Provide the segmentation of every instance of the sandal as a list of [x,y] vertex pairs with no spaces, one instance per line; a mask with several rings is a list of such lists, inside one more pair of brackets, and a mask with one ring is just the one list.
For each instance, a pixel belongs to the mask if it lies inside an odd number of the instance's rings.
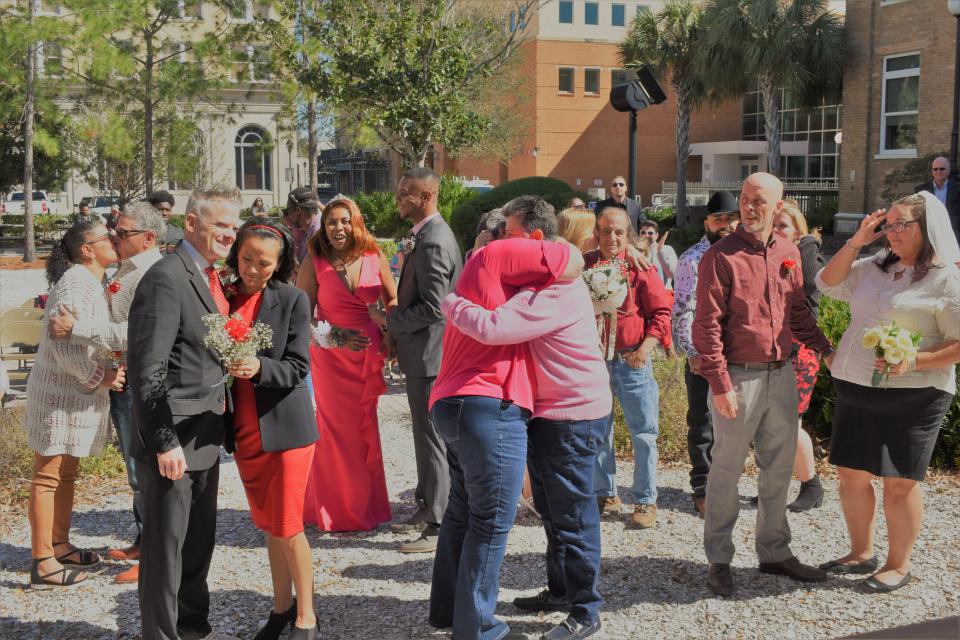
[[[74,547],[69,551],[61,556],[56,557],[57,561],[65,566],[76,567],[89,567],[94,566],[100,563],[101,559],[96,553],[79,549]],[[68,559],[75,554],[79,555],[79,560],[74,560]],[[65,541],[60,543],[54,543],[54,546],[70,544]]]
[[[72,586],[86,580],[86,574],[78,570],[70,570],[65,567],[61,567],[61,569],[42,575],[39,572],[39,563],[51,558],[36,559],[32,560],[30,578],[30,588],[42,590],[51,588]],[[58,580],[49,580],[55,576],[60,576]]]

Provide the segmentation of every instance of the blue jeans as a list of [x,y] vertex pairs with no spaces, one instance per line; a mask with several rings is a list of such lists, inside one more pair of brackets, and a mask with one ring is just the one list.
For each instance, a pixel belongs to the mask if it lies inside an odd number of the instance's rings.
[[597,587],[601,556],[600,519],[593,488],[594,468],[598,445],[609,422],[609,416],[600,419],[579,421],[554,421],[542,418],[533,419],[529,425],[527,462],[535,506],[540,514],[547,539],[546,559],[548,587],[553,595],[567,598],[570,604],[570,613],[578,622],[590,626],[597,620],[602,600]]
[[142,498],[135,472],[137,463],[131,454],[131,449],[135,435],[132,419],[132,392],[128,385],[123,392],[110,391],[110,414],[116,428],[117,434],[127,471],[128,483],[133,493],[133,512],[138,531],[134,545],[139,546],[142,533]]
[[508,625],[494,617],[499,587],[499,571],[505,554],[508,534],[513,524],[523,480],[527,449],[527,423],[529,412],[508,401],[480,396],[456,396],[438,400],[430,410],[433,421],[446,444],[451,484],[449,499],[441,523],[432,579],[429,620],[434,627],[452,627],[455,640],[498,640],[509,633]]
[[[657,445],[659,410],[659,389],[653,374],[650,360],[641,368],[634,369],[621,360],[607,362],[614,394],[619,399],[631,437],[634,453],[634,469],[631,496],[634,504],[655,504],[657,499],[656,470],[658,456]],[[598,449],[594,483],[595,494],[599,496],[616,496],[616,465],[613,438],[614,422],[611,414],[605,435]]]

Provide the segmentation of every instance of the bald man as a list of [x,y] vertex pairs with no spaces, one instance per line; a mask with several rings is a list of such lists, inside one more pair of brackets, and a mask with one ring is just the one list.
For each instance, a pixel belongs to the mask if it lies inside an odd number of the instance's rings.
[[952,229],[960,240],[960,182],[954,179],[949,179],[951,166],[947,158],[941,156],[934,159],[931,165],[931,181],[918,185],[915,189],[915,193],[922,191],[928,191],[940,200],[946,206]]
[[717,595],[731,596],[735,589],[730,567],[735,551],[732,534],[739,512],[738,482],[751,441],[755,442],[755,458],[759,470],[756,545],[760,571],[810,583],[826,579],[824,571],[800,563],[790,549],[791,533],[786,517],[786,500],[793,467],[797,434],[797,388],[790,360],[793,336],[829,361],[833,351],[805,302],[799,252],[795,244],[772,234],[774,216],[782,209],[783,185],[776,177],[765,173],[754,173],[743,184],[739,202],[741,226],[705,251],[698,268],[697,303],[692,334],[694,346],[701,357],[701,375],[707,379],[712,394],[708,399],[714,431],[713,460],[707,479],[704,532],[704,546],[709,565],[707,585]]

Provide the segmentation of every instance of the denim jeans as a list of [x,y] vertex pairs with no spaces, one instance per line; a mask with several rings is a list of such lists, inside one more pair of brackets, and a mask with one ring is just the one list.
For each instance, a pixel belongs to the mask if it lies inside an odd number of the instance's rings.
[[110,414],[114,423],[126,467],[128,483],[133,493],[133,512],[138,531],[134,545],[139,546],[142,533],[142,497],[136,476],[136,462],[131,453],[133,438],[136,437],[132,421],[132,392],[128,385],[123,392],[110,391]]
[[523,480],[527,448],[527,423],[529,412],[507,401],[482,396],[457,396],[437,400],[431,410],[432,420],[446,443],[451,485],[449,499],[441,523],[432,579],[429,620],[436,627],[452,626],[455,640],[498,640],[509,633],[508,625],[494,617],[499,587],[499,570],[505,554],[508,534],[513,524]]
[[[659,410],[659,389],[653,374],[650,360],[641,368],[632,368],[622,360],[608,361],[608,369],[614,394],[619,399],[631,437],[634,453],[634,468],[631,495],[634,504],[655,504],[657,499],[656,470],[658,456],[657,445]],[[599,445],[594,480],[595,494],[599,496],[616,496],[616,465],[613,438],[613,415],[611,414],[604,437]]]
[[546,559],[548,587],[553,595],[567,598],[570,604],[570,614],[581,624],[591,625],[597,620],[602,599],[597,588],[601,556],[600,520],[593,489],[594,468],[598,444],[609,422],[609,416],[600,419],[579,421],[556,421],[540,418],[532,420],[528,429],[528,447],[527,462],[535,506],[540,514],[547,539]]

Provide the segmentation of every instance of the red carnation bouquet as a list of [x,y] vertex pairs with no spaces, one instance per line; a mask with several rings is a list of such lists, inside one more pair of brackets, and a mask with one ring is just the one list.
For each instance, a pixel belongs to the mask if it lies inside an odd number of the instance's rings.
[[[256,322],[251,325],[238,313],[228,316],[217,313],[204,316],[201,320],[208,326],[208,332],[203,340],[204,346],[213,350],[226,366],[254,356],[261,350],[272,346],[272,331],[271,327],[261,322]],[[228,375],[225,380],[228,387],[232,381]]]

